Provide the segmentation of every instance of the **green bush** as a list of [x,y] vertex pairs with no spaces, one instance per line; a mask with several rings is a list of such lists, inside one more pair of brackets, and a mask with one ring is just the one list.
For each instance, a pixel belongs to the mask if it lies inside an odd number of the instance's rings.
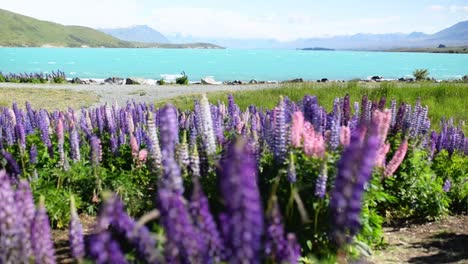
[[184,85],[188,85],[189,83],[188,76],[184,73],[186,72],[181,73],[183,74],[183,76],[176,78],[176,84]]
[[416,69],[413,73],[414,78],[415,76],[416,81],[420,81],[424,80],[429,76],[429,72],[428,69]]
[[162,77],[161,79],[157,81],[157,84],[161,85],[165,85],[166,83],[164,79]]

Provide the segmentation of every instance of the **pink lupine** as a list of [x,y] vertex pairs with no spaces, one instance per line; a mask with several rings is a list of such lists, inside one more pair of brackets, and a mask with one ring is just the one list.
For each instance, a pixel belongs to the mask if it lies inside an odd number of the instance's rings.
[[388,177],[389,176],[393,175],[393,174],[398,168],[404,159],[407,151],[408,149],[408,143],[406,139],[400,144],[400,145],[398,149],[394,155],[392,159],[387,165],[384,172],[384,175]]
[[383,143],[385,144],[381,145],[379,149],[378,150],[375,162],[375,166],[380,167],[384,167],[385,165],[386,155],[390,149],[390,144]]
[[138,156],[138,160],[143,163],[146,162],[148,154],[148,151],[145,149],[143,149],[139,151]]
[[306,155],[311,156],[314,154],[314,149],[315,133],[314,129],[310,122],[305,122],[304,127],[303,133],[304,141],[304,151]]
[[132,155],[135,159],[136,158],[138,157],[139,149],[138,143],[136,138],[133,134],[130,134],[130,144]]
[[342,126],[340,132],[340,143],[345,147],[347,147],[350,143],[351,136],[351,132],[349,126]]
[[302,136],[304,128],[304,117],[302,112],[300,111],[296,111],[293,115],[291,131],[291,144],[295,147],[300,147],[302,142]]
[[381,148],[384,144],[386,140],[388,131],[390,126],[392,115],[391,116],[391,111],[387,109],[383,110],[385,111],[376,110],[373,114],[373,121],[377,124],[377,128],[379,139],[379,145]]

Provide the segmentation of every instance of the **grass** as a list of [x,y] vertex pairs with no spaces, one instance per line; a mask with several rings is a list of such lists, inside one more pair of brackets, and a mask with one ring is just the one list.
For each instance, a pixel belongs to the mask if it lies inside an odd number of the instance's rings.
[[88,91],[78,92],[66,90],[52,89],[19,88],[0,88],[0,106],[11,106],[14,101],[19,105],[23,107],[27,100],[35,108],[43,108],[49,110],[65,110],[69,107],[76,109],[83,107],[88,107],[100,100],[97,95]]
[[[276,88],[265,89],[246,91],[232,91],[214,92],[207,95],[209,100],[214,103],[218,100],[227,103],[227,95],[231,93],[234,95],[235,102],[239,105],[241,109],[245,109],[252,104],[261,107],[271,108],[275,106],[281,96],[287,96],[294,101],[298,101],[308,94],[317,96],[320,104],[326,106],[327,110],[331,110],[334,98],[339,97],[343,97],[347,94],[350,94],[351,102],[360,101],[363,95],[368,95],[371,99],[376,100],[382,96],[386,96],[388,106],[391,99],[395,99],[399,102],[405,102],[414,104],[419,97],[423,105],[429,106],[429,116],[434,127],[438,128],[441,117],[453,117],[456,122],[463,120],[468,121],[468,84],[464,83],[427,83],[425,82],[413,84],[389,83],[385,82],[381,83],[368,83],[348,82],[346,83],[331,83],[325,84],[315,83],[289,84]],[[174,104],[181,109],[192,109],[194,97],[200,97],[199,93],[156,102],[157,106],[169,102]],[[467,131],[466,124],[464,130]]]

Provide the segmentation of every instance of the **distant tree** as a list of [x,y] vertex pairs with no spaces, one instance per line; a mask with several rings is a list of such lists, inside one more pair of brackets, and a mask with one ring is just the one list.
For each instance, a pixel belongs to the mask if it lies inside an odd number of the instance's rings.
[[429,76],[429,72],[428,69],[416,69],[413,73],[414,78],[415,76],[416,81],[419,81],[424,80]]

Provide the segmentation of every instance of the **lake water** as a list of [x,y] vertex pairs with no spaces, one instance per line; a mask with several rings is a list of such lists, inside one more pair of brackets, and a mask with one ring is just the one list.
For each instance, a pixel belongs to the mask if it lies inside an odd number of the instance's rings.
[[440,79],[453,79],[468,74],[468,54],[395,53],[379,52],[327,51],[273,50],[230,50],[162,49],[107,49],[103,48],[93,49],[51,48],[0,48],[0,72],[48,72],[59,69],[65,71],[67,77],[96,78],[106,78],[111,76],[159,79],[162,74],[178,74],[184,70],[191,81],[196,81],[206,76],[213,76],[220,81],[237,79],[244,80],[285,80],[295,78],[303,78],[307,80],[315,80],[321,78],[349,80],[355,78],[366,78],[373,75],[380,75],[386,78],[410,77],[414,69],[421,68],[429,68],[430,76]]

